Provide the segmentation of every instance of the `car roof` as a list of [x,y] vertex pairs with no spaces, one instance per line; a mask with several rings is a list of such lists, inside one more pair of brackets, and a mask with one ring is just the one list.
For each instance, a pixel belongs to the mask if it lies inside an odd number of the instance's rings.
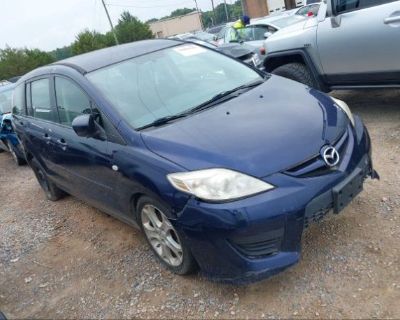
[[75,56],[70,58],[58,61],[51,65],[62,65],[71,67],[83,74],[93,71],[118,62],[132,58],[177,45],[182,44],[182,41],[178,41],[170,39],[154,39],[150,40],[146,40],[129,43],[106,48]]

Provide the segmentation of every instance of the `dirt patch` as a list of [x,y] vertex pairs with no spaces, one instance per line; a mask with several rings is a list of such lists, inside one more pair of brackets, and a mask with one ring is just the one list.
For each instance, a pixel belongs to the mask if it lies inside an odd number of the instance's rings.
[[0,153],[0,299],[0,308],[9,318],[172,318],[289,318],[400,318],[400,103],[400,90],[334,92],[333,95],[348,102],[353,111],[364,119],[372,138],[374,163],[381,176],[381,181],[367,181],[364,192],[359,195],[341,215],[333,216],[309,228],[304,235],[302,259],[299,264],[274,277],[251,285],[239,287],[211,282],[199,276],[181,277],[173,275],[162,267],[152,255],[140,232],[71,197],[54,203],[46,201],[30,169],[26,167],[17,168],[8,154]]

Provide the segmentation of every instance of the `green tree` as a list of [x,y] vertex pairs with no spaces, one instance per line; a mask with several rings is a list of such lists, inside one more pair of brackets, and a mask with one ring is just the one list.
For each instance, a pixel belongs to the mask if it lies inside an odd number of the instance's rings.
[[[213,11],[207,11],[202,13],[203,24],[205,28],[224,23],[228,22],[227,19],[225,9],[225,5],[222,3],[215,7],[215,17]],[[242,9],[240,1],[237,1],[233,4],[227,4],[228,15],[230,21],[234,21],[238,19],[242,16]]]
[[0,50],[0,79],[7,79],[11,77],[17,76],[21,76],[26,73],[38,67],[54,62],[54,57],[48,53],[42,51],[38,49],[19,49],[7,47],[4,49]]
[[126,43],[140,40],[153,38],[153,35],[148,24],[142,22],[138,19],[130,14],[128,11],[124,11],[121,16],[115,29],[119,43]]
[[53,56],[55,60],[60,60],[68,58],[72,56],[72,50],[71,46],[65,46],[61,48],[58,48],[50,52],[49,53]]
[[109,37],[100,33],[95,31],[91,31],[86,29],[78,34],[75,41],[72,45],[72,53],[75,55],[84,53],[103,48],[114,44],[115,43],[110,44]]
[[169,18],[185,15],[194,11],[196,11],[196,9],[194,8],[188,8],[184,7],[186,8],[177,9],[171,12],[171,14],[165,18]]

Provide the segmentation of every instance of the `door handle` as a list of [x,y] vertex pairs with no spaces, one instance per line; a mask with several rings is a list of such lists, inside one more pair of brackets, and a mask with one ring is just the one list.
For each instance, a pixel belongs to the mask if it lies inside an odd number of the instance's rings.
[[389,24],[397,22],[400,22],[400,16],[395,16],[393,17],[389,17],[384,19],[384,24]]
[[395,11],[397,12],[394,12],[388,17],[384,19],[384,24],[390,24],[400,22],[400,13],[399,11]]

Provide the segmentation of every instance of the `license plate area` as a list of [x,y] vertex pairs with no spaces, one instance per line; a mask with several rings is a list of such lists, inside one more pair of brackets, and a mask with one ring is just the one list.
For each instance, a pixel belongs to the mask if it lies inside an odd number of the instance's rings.
[[338,213],[345,207],[362,191],[365,174],[361,168],[357,168],[348,179],[339,184],[332,189],[333,197],[333,207],[334,213]]

